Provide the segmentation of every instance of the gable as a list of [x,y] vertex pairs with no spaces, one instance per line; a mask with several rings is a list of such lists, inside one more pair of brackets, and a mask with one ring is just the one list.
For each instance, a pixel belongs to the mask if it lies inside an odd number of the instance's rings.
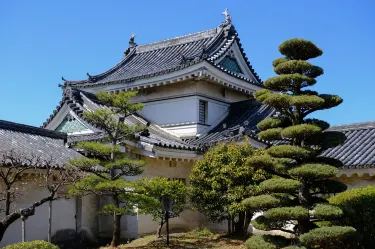
[[79,133],[85,133],[90,132],[92,131],[81,122],[72,116],[68,114],[58,126],[55,130],[56,131],[70,134]]
[[228,55],[226,55],[219,63],[219,65],[234,73],[244,74],[240,67],[236,59],[235,58]]

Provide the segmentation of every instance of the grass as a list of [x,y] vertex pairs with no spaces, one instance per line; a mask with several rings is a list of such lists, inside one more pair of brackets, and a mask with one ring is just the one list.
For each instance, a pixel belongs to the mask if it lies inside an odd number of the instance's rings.
[[[209,249],[213,248],[230,249],[244,249],[245,238],[232,238],[225,235],[217,234],[212,233],[209,229],[196,229],[192,231],[187,233],[171,234],[170,239],[170,249]],[[157,238],[156,235],[150,235],[135,240],[128,244],[119,246],[118,249],[162,249],[166,248],[166,238]],[[100,248],[103,249],[111,249],[107,247],[108,248]]]

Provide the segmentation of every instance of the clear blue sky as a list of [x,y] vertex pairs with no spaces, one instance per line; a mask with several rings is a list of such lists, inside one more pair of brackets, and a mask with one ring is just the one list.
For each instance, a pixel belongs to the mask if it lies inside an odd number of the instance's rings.
[[0,2],[0,119],[39,126],[46,120],[61,99],[61,90],[58,86],[63,75],[66,79],[87,79],[86,72],[94,75],[102,72],[120,61],[132,32],[136,32],[136,43],[142,44],[200,31],[218,26],[223,20],[221,13],[227,6],[246,52],[254,68],[263,80],[274,75],[271,62],[279,56],[277,46],[286,39],[297,37],[311,40],[324,50],[324,55],[312,61],[325,69],[325,74],[321,76],[315,89],[322,93],[334,93],[344,97],[344,103],[339,107],[315,115],[334,124],[339,124],[375,120],[375,78],[375,1],[369,0],[356,1],[350,0],[317,0],[313,1],[291,0],[278,1],[268,0],[221,1],[217,0],[181,1],[95,1],[91,0],[37,1],[21,1],[5,0]]

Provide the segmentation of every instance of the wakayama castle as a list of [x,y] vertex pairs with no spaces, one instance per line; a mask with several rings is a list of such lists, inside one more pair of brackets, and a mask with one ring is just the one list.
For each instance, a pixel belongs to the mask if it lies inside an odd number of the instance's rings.
[[[78,141],[102,141],[105,133],[84,119],[83,112],[110,108],[98,102],[95,94],[101,90],[110,93],[137,90],[138,94],[132,101],[145,104],[143,110],[125,119],[125,123],[147,125],[147,130],[137,134],[137,141],[124,141],[121,151],[131,158],[146,161],[144,172],[140,177],[164,177],[180,181],[189,186],[189,175],[194,162],[201,157],[208,148],[222,142],[249,142],[254,148],[266,148],[272,144],[258,139],[256,124],[266,118],[277,114],[272,107],[257,102],[253,96],[254,92],[264,88],[262,81],[250,63],[251,55],[247,56],[241,44],[239,32],[232,23],[231,17],[226,10],[223,22],[215,28],[147,44],[137,44],[136,35],[132,35],[120,61],[108,70],[98,75],[87,74],[85,79],[77,80],[61,78],[62,95],[60,103],[40,128],[0,120],[0,146],[8,141],[14,148],[32,152],[37,150],[66,162],[79,153],[73,149]],[[360,186],[374,185],[375,161],[375,121],[330,127],[330,129],[343,132],[347,137],[346,143],[325,151],[324,156],[341,160],[344,165],[335,177],[352,188]],[[54,224],[52,233],[56,236],[66,237],[79,235],[95,240],[101,237],[112,237],[111,217],[99,216],[96,212],[107,200],[96,196],[86,196],[82,198],[62,199],[53,203]],[[200,226],[226,231],[228,225],[212,223],[199,212],[186,210],[178,217],[170,220],[171,231],[186,231]],[[122,238],[136,238],[143,234],[154,233],[158,226],[148,214],[147,215],[125,216],[121,219]],[[36,210],[36,214],[28,220],[28,240],[44,239],[48,224],[45,218],[48,206],[42,206]],[[20,222],[16,221],[7,231],[0,245],[21,241]],[[28,194],[26,203],[31,202],[43,194],[38,188]],[[68,75],[69,71],[60,73]]]

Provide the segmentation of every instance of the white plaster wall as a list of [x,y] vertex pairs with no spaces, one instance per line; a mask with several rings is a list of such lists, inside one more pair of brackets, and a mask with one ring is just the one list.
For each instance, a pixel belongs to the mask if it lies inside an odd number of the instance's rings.
[[[52,208],[52,235],[56,233],[57,230],[68,229],[76,230],[76,219],[75,221],[76,210],[75,199],[61,199],[54,202]],[[37,240],[47,240],[48,224],[48,203],[46,203],[41,206],[36,208],[35,215],[28,218],[26,222],[26,241]],[[48,195],[48,191],[36,186],[27,190],[27,195],[16,203],[16,208],[25,208],[36,201]],[[10,244],[16,243],[21,241],[21,220],[19,219],[8,228],[3,239],[0,243],[0,247]]]
[[94,195],[88,195],[81,198],[81,210],[77,210],[77,220],[79,216],[80,218],[79,224],[80,222],[79,232],[83,230],[87,234],[88,238],[94,241],[97,239],[98,231],[98,217],[97,213],[98,209],[98,197]]
[[149,120],[159,125],[174,124],[184,123],[189,122],[198,122],[196,113],[197,107],[196,96],[186,97],[174,99],[157,101],[153,102],[149,102],[144,104],[144,109],[139,113]]
[[350,177],[347,177],[343,176],[336,179],[344,183],[348,186],[348,189],[359,188],[359,187],[374,186],[375,184],[375,177],[370,177],[372,176],[365,175],[361,177],[354,175]]

